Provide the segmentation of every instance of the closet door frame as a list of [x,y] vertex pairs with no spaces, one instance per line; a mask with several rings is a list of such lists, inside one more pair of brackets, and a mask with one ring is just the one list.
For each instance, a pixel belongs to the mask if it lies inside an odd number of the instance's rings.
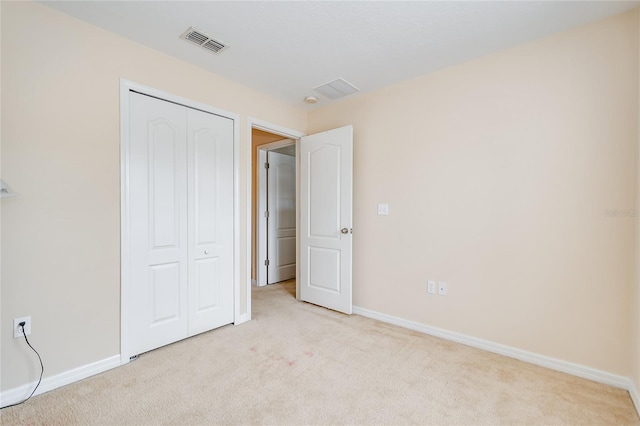
[[131,353],[129,346],[129,326],[131,303],[129,295],[131,290],[130,273],[130,258],[129,201],[129,119],[130,115],[129,96],[131,91],[227,118],[233,120],[233,224],[234,230],[233,245],[234,315],[234,324],[238,324],[246,321],[246,315],[240,315],[240,280],[239,271],[240,259],[239,180],[239,115],[215,108],[211,106],[130,81],[121,78],[120,83],[120,161],[121,253],[120,322],[120,361],[121,365],[128,363],[135,354]]

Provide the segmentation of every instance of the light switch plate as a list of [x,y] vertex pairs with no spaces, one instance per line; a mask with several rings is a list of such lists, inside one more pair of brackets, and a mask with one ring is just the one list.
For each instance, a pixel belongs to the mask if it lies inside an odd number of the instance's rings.
[[436,294],[436,281],[433,280],[429,280],[427,290],[429,294]]

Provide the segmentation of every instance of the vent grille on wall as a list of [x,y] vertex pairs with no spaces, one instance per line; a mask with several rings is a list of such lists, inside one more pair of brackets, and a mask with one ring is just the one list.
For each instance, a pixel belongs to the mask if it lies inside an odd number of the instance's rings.
[[203,48],[213,52],[217,54],[224,50],[228,48],[229,46],[218,40],[216,40],[201,31],[194,28],[195,27],[191,27],[181,35],[182,39],[189,41]]

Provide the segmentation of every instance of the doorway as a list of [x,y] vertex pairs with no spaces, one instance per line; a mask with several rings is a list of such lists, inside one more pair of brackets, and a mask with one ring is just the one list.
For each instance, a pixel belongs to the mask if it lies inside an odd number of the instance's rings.
[[296,277],[296,237],[297,233],[296,186],[297,175],[296,170],[296,140],[277,134],[254,128],[252,132],[253,181],[252,226],[252,272],[251,276],[253,285],[262,286],[292,279]]
[[249,117],[247,123],[249,139],[247,156],[251,161],[246,169],[248,186],[247,197],[247,227],[250,231],[251,244],[247,245],[246,264],[246,315],[243,322],[251,320],[251,299],[252,287],[256,287],[257,258],[255,241],[257,212],[255,207],[257,194],[256,185],[257,146],[253,136],[255,129],[266,133],[276,140],[280,137],[294,140],[296,148],[296,256],[295,291],[296,299],[351,314],[352,310],[352,249],[353,173],[353,129],[350,125],[309,135]]
[[296,266],[296,238],[297,234],[296,217],[296,146],[295,141],[288,139],[258,146],[258,161],[256,165],[257,185],[257,201],[255,206],[256,218],[256,278],[257,286],[273,284],[295,278]]
[[[247,169],[247,181],[251,187],[247,194],[247,227],[250,231],[251,236],[247,247],[246,258],[250,260],[246,264],[246,313],[243,321],[250,321],[252,317],[252,296],[252,289],[257,286],[256,276],[257,266],[256,238],[257,198],[257,180],[258,146],[286,139],[294,140],[296,144],[298,140],[305,135],[304,133],[250,117],[247,119],[247,132],[249,136],[247,158],[251,159]],[[299,300],[299,280],[299,267],[296,265],[296,274],[295,297]],[[299,229],[299,215],[296,215],[296,229]],[[298,252],[298,242],[296,238],[296,257]],[[295,176],[297,182],[300,176]],[[298,162],[296,158],[296,170]]]

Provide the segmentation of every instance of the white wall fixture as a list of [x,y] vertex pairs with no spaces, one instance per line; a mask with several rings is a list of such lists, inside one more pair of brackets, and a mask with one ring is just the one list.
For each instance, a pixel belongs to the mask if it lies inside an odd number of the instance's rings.
[[18,193],[13,192],[9,186],[3,181],[5,180],[0,180],[0,198],[4,198],[19,195]]

